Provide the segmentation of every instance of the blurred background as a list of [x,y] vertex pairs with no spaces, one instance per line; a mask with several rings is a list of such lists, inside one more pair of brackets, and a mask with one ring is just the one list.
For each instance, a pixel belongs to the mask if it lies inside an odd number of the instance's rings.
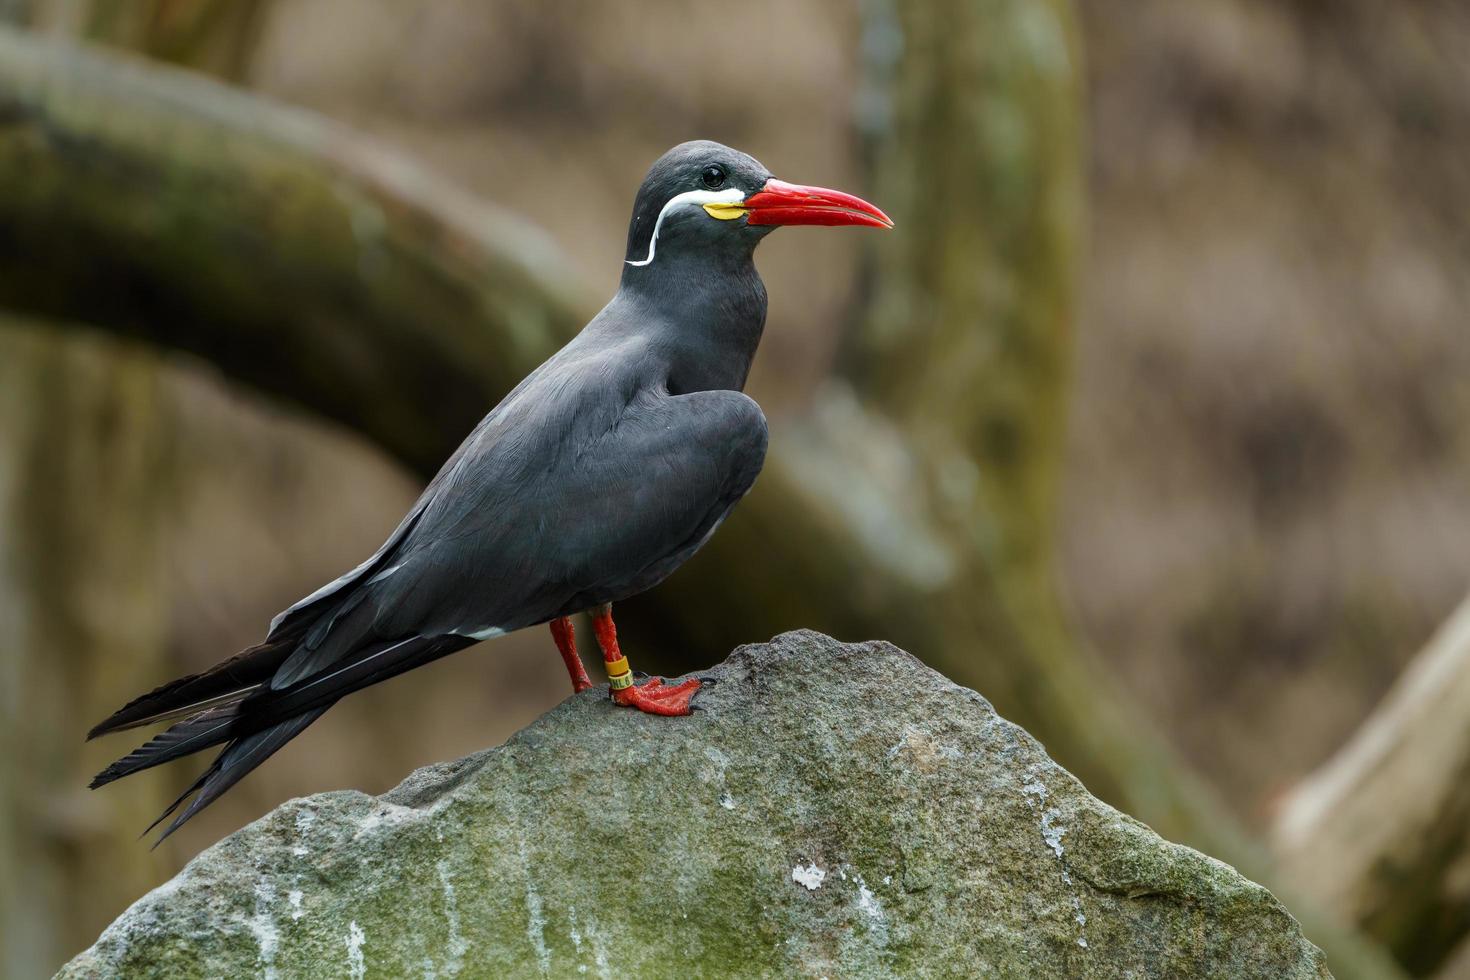
[[1344,976],[1470,976],[1470,692],[1470,624],[1452,620],[1470,579],[1470,7],[1453,0],[936,0],[754,0],[742,6],[374,0],[0,0],[0,779],[0,975],[44,975],[205,846],[289,797],[332,789],[384,792],[415,767],[496,744],[567,695],[565,673],[542,629],[494,641],[350,698],[154,853],[133,839],[196,771],[187,763],[88,793],[89,776],[133,745],[126,735],[82,745],[88,727],[135,695],[257,642],[273,614],[372,552],[477,418],[616,289],[632,195],[649,163],[674,142],[709,137],[751,152],[781,177],[861,192],[898,221],[891,236],[784,231],[759,250],[772,307],[750,388],[772,421],[772,458],[756,490],[701,556],[627,611],[628,646],[640,667],[691,670],[789,627],[892,640],[990,698],[1107,801],[1277,888]]

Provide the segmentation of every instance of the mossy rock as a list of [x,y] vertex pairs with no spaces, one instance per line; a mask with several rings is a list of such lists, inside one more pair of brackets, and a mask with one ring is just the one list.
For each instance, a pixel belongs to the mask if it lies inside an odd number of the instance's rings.
[[601,689],[575,696],[499,748],[418,772],[382,798],[340,791],[290,802],[198,856],[176,879],[141,899],[61,972],[62,977],[725,977],[1328,977],[1325,960],[1274,896],[1221,863],[1160,836],[1094,798],[1023,730],[998,717],[988,702],[886,643],[844,645],[816,633],[798,631],[738,650],[714,671],[694,717],[667,720],[613,707]]

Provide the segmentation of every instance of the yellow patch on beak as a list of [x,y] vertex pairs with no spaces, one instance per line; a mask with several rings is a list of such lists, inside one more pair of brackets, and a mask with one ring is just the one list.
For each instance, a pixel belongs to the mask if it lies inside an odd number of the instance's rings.
[[718,220],[732,220],[745,216],[748,212],[741,202],[711,202],[703,204],[703,208],[712,217]]

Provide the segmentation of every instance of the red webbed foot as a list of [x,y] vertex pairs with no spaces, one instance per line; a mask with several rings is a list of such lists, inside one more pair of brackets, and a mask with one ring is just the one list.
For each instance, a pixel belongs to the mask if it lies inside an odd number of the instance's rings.
[[660,678],[652,678],[642,685],[636,685],[627,660],[620,651],[609,605],[603,605],[591,611],[594,629],[603,655],[613,701],[618,705],[632,707],[644,713],[663,716],[686,716],[692,713],[691,701],[695,693],[703,686],[700,680],[692,678],[675,685],[668,685]]
[[703,686],[701,681],[692,678],[676,685],[668,685],[660,678],[654,677],[641,686],[632,686],[611,692],[614,702],[620,705],[633,707],[645,713],[664,716],[683,716],[692,714],[691,701],[695,693]]

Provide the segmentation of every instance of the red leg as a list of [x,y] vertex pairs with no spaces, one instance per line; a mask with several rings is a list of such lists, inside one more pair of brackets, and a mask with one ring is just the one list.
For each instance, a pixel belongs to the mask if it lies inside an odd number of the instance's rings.
[[696,678],[669,687],[659,678],[653,678],[641,686],[635,686],[627,660],[620,652],[610,605],[603,605],[591,611],[592,620],[598,644],[603,654],[613,700],[616,704],[634,707],[646,713],[669,716],[687,715],[691,713],[690,702],[694,694],[702,685]]
[[553,638],[566,666],[575,693],[579,693],[592,687],[592,683],[577,652],[575,644],[573,623],[570,617],[561,617],[551,621],[549,625]]

